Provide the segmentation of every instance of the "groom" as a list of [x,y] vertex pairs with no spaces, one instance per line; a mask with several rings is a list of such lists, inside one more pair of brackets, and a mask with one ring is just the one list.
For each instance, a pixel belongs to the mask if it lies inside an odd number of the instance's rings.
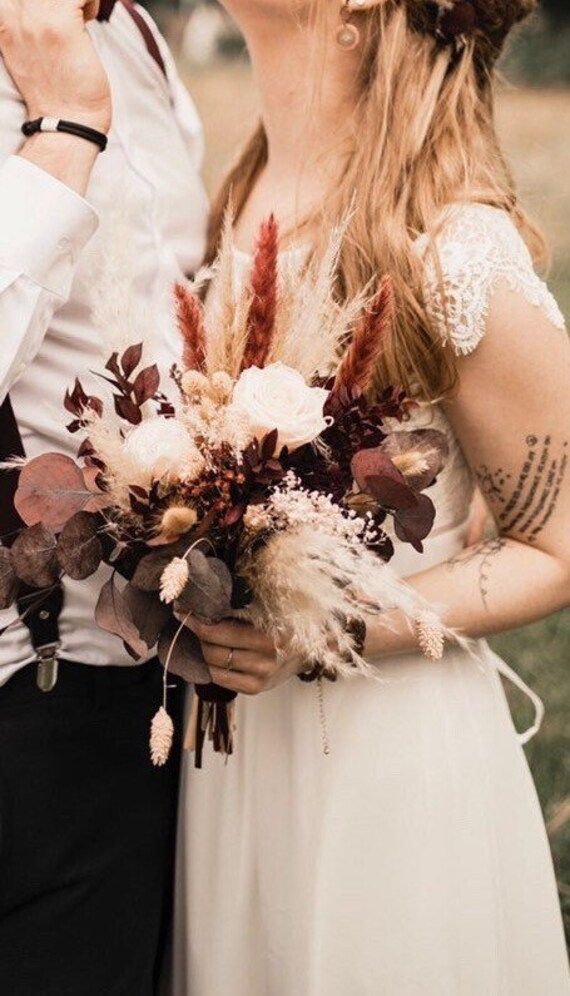
[[[0,458],[56,450],[75,455],[76,440],[66,432],[61,399],[76,375],[100,367],[99,331],[92,318],[97,295],[105,292],[103,259],[114,259],[118,249],[128,248],[132,265],[123,292],[136,295],[147,315],[157,316],[167,289],[180,273],[195,269],[202,257],[207,204],[198,173],[202,146],[201,127],[164,43],[144,11],[127,0],[0,0]],[[148,757],[148,724],[160,698],[160,672],[155,662],[134,666],[117,641],[99,630],[92,617],[100,577],[90,585],[70,583],[53,591],[48,603],[28,608],[23,622],[6,610],[0,615],[0,767],[0,992],[9,996],[151,996],[154,990],[169,915],[177,783],[176,764],[153,770]],[[0,536],[9,546],[17,529],[10,475],[0,474]],[[126,229],[113,241],[113,225],[120,208]]]

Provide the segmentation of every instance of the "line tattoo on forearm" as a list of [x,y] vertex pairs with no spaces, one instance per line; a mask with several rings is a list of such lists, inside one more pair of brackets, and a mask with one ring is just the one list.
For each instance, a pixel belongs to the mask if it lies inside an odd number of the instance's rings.
[[520,537],[528,542],[535,542],[556,510],[562,487],[568,468],[568,439],[555,443],[550,435],[541,438],[530,434],[526,439],[527,453],[516,480],[502,468],[493,471],[486,465],[481,466],[476,473],[483,494],[493,507],[500,508],[497,517],[501,533]]
[[461,551],[447,562],[448,569],[476,563],[478,567],[478,584],[481,597],[484,607],[489,611],[489,589],[490,573],[493,561],[507,545],[507,539],[501,536],[497,536],[484,541],[469,549]]

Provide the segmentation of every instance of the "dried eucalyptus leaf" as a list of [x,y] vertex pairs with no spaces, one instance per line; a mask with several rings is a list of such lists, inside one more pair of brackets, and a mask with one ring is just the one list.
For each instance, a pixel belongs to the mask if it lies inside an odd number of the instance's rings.
[[196,549],[190,552],[187,557],[190,574],[189,580],[182,594],[176,603],[175,609],[177,614],[184,615],[189,613],[204,621],[211,623],[218,622],[231,613],[232,579],[229,569],[221,560],[208,556]]
[[136,659],[147,657],[148,649],[146,644],[140,636],[132,617],[130,608],[123,594],[114,583],[114,579],[112,576],[102,587],[95,610],[95,621],[104,630],[120,637]]
[[14,571],[19,579],[32,588],[45,588],[50,587],[59,579],[60,571],[56,555],[56,539],[54,533],[42,523],[38,523],[20,532],[11,549],[11,558]]
[[141,638],[145,643],[149,651],[156,646],[162,632],[172,617],[171,607],[161,602],[157,594],[144,592],[136,588],[132,584],[128,584],[122,593],[131,615],[134,624]]
[[211,682],[211,677],[203,656],[200,642],[196,636],[191,630],[184,628],[179,633],[179,626],[173,623],[163,631],[158,644],[158,657],[163,667],[168,663],[169,672],[177,675],[189,683],[196,684],[207,684]]
[[132,584],[144,592],[158,592],[160,587],[160,579],[165,568],[174,557],[183,555],[186,551],[188,546],[188,541],[185,537],[176,543],[160,547],[141,559],[133,575]]
[[95,573],[101,564],[103,552],[102,545],[98,535],[98,521],[91,513],[80,511],[70,518],[63,528],[58,540],[56,553],[59,563],[66,574],[74,580],[83,580]]
[[25,523],[30,526],[42,522],[57,532],[62,528],[68,519],[78,511],[93,507],[95,498],[86,485],[82,470],[70,457],[56,453],[46,453],[29,461],[21,470],[18,487],[14,501],[16,509]]
[[19,582],[13,567],[10,550],[5,547],[0,546],[0,610],[6,609],[10,607],[16,599],[19,587]]

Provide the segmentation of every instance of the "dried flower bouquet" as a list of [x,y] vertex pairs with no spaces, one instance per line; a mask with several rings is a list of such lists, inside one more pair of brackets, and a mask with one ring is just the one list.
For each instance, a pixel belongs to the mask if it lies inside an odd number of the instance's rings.
[[102,376],[111,389],[112,403],[86,393],[78,380],[63,402],[72,419],[68,431],[82,435],[77,461],[57,453],[47,453],[22,465],[15,505],[26,526],[10,548],[0,545],[0,608],[12,604],[24,584],[42,593],[65,575],[80,580],[92,575],[103,560],[115,569],[101,590],[94,615],[99,625],[121,638],[134,659],[146,658],[156,649],[165,670],[164,700],[152,724],[151,757],[158,766],[167,760],[173,730],[167,711],[167,674],[178,658],[190,663],[198,697],[195,714],[197,763],[208,735],[219,751],[232,752],[231,695],[212,684],[197,641],[183,621],[192,615],[213,623],[233,614],[270,633],[280,651],[297,659],[301,670],[330,677],[375,673],[362,655],[354,624],[371,613],[399,609],[407,615],[427,656],[441,656],[442,638],[435,614],[387,565],[395,550],[384,524],[391,518],[397,539],[420,550],[433,525],[434,508],[427,492],[446,462],[447,444],[444,435],[433,430],[406,431],[405,422],[412,403],[393,387],[371,400],[372,376],[395,316],[391,279],[385,277],[371,299],[337,303],[333,285],[342,235],[337,232],[323,261],[306,266],[293,258],[279,263],[277,226],[271,218],[262,227],[249,281],[238,282],[229,223],[205,306],[190,283],[176,286],[176,314],[183,342],[182,364],[171,369],[172,397],[162,392],[157,365],[144,366],[141,344],[112,355]]

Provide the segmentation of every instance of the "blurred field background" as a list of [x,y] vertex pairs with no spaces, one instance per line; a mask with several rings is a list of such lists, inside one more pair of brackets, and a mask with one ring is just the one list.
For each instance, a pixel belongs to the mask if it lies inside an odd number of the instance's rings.
[[[499,127],[518,180],[523,204],[541,223],[552,245],[551,283],[566,315],[570,317],[570,5],[567,0],[551,0],[547,8],[519,37],[505,61],[503,83],[499,106]],[[207,150],[204,171],[208,188],[212,190],[256,117],[257,99],[240,38],[217,8],[210,4],[196,8],[190,4],[163,3],[151,6],[175,51],[185,79],[204,120]],[[570,611],[539,624],[505,635],[494,641],[495,648],[543,698],[547,711],[542,733],[526,748],[546,818],[557,871],[568,936],[570,940],[570,683],[567,676],[570,659]],[[508,691],[517,725],[522,730],[532,721],[531,710],[520,694]]]

